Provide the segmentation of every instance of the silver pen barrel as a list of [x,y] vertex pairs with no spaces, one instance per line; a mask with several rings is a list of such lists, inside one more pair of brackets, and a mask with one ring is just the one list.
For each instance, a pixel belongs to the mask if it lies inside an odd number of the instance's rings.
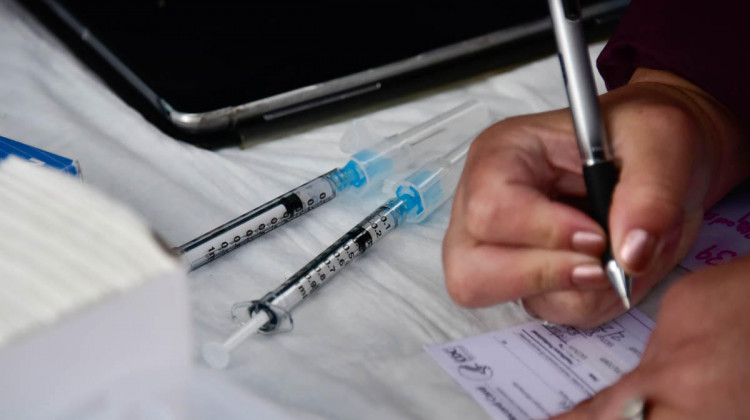
[[583,32],[580,16],[580,7],[577,1],[562,0],[564,1],[548,0],[566,88],[579,144],[582,161],[589,166],[595,163],[605,161],[611,161],[614,155],[603,124],[589,55]]
[[[583,167],[583,172],[587,193],[592,209],[592,216],[602,227],[609,237],[609,213],[614,189],[618,179],[618,173],[614,163],[614,154],[607,137],[601,113],[589,55],[581,24],[581,10],[578,0],[548,0],[564,79]],[[602,255],[601,260],[607,276],[620,297],[624,307],[629,310],[632,287],[632,277],[628,276],[616,261],[610,244]]]

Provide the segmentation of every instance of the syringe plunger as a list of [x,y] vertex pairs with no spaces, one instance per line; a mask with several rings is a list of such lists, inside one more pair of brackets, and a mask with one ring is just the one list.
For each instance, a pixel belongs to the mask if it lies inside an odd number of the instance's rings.
[[216,342],[209,342],[202,346],[202,355],[207,364],[214,369],[223,369],[227,367],[230,359],[230,352],[239,344],[252,334],[257,333],[259,329],[269,321],[269,317],[264,311],[259,311],[251,318],[239,329],[230,336],[227,340],[222,343]]

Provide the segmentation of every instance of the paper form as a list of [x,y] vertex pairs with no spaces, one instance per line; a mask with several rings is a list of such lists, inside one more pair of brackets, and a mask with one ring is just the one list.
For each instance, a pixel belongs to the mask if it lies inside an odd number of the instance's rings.
[[636,309],[596,328],[585,330],[572,327],[532,322],[503,330],[442,344],[425,347],[427,351],[494,419],[543,419],[562,413],[617,381],[620,377],[637,366],[654,325],[653,321]]
[[[453,342],[425,347],[428,352],[494,419],[532,419],[547,418],[564,412],[615,382],[623,375],[636,367],[644,350],[654,323],[636,308],[620,317],[594,329],[582,330],[571,327],[534,322]],[[679,265],[691,271],[724,263],[750,252],[750,187],[733,192],[706,213],[700,233],[694,245]]]
[[694,245],[680,264],[691,271],[707,266],[712,266],[727,262],[736,257],[747,254],[750,250],[750,188],[745,188],[727,196],[705,214],[700,233]]

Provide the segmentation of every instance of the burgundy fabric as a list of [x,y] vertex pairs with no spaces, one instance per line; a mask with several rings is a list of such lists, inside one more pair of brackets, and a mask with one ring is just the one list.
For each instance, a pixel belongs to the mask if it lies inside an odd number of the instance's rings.
[[716,98],[737,115],[746,126],[750,125],[750,29],[750,0],[632,0],[617,29],[597,60],[597,66],[610,90],[626,84],[637,67],[641,67],[672,72],[692,82]]

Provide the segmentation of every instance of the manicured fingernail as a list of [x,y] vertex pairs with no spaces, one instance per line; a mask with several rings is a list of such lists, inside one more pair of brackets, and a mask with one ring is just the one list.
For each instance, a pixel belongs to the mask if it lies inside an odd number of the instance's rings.
[[640,397],[635,397],[626,401],[623,405],[621,413],[621,419],[626,420],[643,420],[645,416],[645,400]]
[[656,238],[652,235],[642,229],[633,229],[627,235],[620,249],[620,255],[622,259],[629,268],[638,272],[646,269],[652,259],[657,247]]
[[605,238],[601,235],[596,233],[581,231],[574,233],[572,237],[572,248],[576,251],[594,255],[601,253],[606,246]]
[[577,285],[582,286],[586,286],[599,284],[607,282],[604,270],[600,265],[592,264],[586,264],[575,267],[572,272],[572,282]]

